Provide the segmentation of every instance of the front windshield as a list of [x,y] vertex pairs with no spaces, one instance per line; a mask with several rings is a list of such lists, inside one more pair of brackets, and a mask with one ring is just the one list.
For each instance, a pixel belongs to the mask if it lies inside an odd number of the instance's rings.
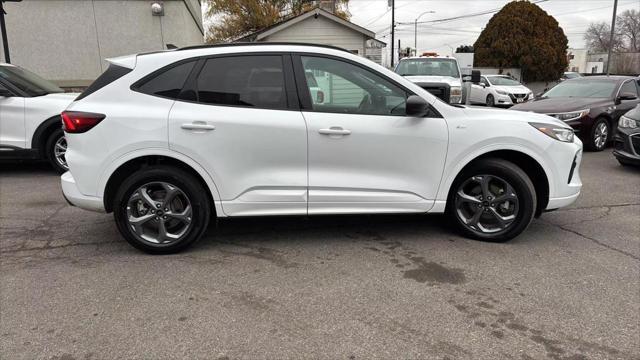
[[447,76],[457,78],[459,77],[458,67],[455,59],[423,58],[418,58],[414,59],[406,59],[400,61],[396,69],[397,73],[404,76]]
[[611,98],[616,87],[616,82],[608,80],[568,80],[557,85],[544,94],[543,97],[555,98],[556,97],[575,97],[598,98]]
[[31,72],[16,66],[0,66],[0,77],[2,78],[17,88],[25,92],[30,96],[36,96],[45,95],[51,93],[59,93],[64,91],[54,84],[46,80]]
[[516,86],[521,84],[517,81],[513,79],[506,76],[490,76],[492,77],[487,77],[488,81],[493,85],[506,86]]

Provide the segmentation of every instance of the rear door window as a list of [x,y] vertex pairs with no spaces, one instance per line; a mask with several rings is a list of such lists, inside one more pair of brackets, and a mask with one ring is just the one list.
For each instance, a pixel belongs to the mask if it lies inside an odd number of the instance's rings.
[[206,104],[219,105],[251,107],[269,109],[287,109],[287,101],[282,56],[278,55],[247,55],[243,56],[233,56],[207,59],[198,77],[196,86],[198,102]]

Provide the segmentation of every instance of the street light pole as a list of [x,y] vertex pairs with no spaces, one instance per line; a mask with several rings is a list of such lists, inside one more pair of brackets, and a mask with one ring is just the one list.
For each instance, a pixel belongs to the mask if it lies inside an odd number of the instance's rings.
[[2,38],[4,54],[5,61],[6,63],[10,63],[10,58],[8,44],[7,39],[7,35],[5,21],[5,12],[3,6],[3,2],[4,1],[0,0],[0,30],[2,34]]
[[20,2],[23,0],[0,0],[0,29],[3,45],[4,55],[6,63],[10,63],[10,57],[7,37],[7,33],[5,21],[5,17],[6,13],[2,4],[6,1],[16,2]]
[[389,0],[391,7],[392,16],[391,29],[391,54],[390,67],[393,68],[394,64],[394,49],[395,35],[394,31],[395,25],[395,0]]
[[613,14],[612,19],[610,38],[608,53],[606,71],[606,75],[609,76],[610,70],[610,66],[612,58],[612,53],[614,34],[615,28],[615,24],[618,0],[614,0]]
[[435,11],[425,11],[416,18],[414,22],[414,46],[416,54],[414,55],[417,55],[417,23],[420,18],[421,17],[426,14],[429,13],[435,13]]

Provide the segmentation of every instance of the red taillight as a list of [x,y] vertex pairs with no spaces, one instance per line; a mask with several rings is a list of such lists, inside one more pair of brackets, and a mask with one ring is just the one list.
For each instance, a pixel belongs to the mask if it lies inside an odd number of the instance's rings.
[[322,91],[318,91],[317,94],[317,103],[324,103],[324,92]]
[[63,130],[68,133],[82,133],[86,132],[92,128],[105,118],[105,115],[101,114],[84,112],[69,111],[65,111],[61,114],[63,125]]

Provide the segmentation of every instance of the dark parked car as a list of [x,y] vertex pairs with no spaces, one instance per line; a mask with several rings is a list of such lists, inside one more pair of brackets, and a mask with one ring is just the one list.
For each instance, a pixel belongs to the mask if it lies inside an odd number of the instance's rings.
[[640,166],[640,104],[633,109],[620,117],[618,124],[618,130],[614,136],[614,155],[622,165],[631,165]]
[[584,143],[586,148],[593,151],[600,151],[605,148],[617,126],[619,118],[625,113],[639,104],[640,80],[636,78],[621,76],[592,76],[569,79],[557,85],[533,101],[517,105],[510,109],[514,110],[529,111],[546,114],[557,118],[565,122],[573,128]]

